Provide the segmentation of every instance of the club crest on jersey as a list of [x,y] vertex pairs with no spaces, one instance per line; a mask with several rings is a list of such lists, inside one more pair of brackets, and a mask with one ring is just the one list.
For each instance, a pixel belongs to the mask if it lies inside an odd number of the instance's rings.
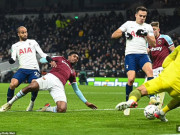
[[27,53],[32,53],[32,51],[30,47],[22,49],[19,50],[19,55],[21,55]]
[[157,42],[160,46],[162,44],[162,40],[158,40]]

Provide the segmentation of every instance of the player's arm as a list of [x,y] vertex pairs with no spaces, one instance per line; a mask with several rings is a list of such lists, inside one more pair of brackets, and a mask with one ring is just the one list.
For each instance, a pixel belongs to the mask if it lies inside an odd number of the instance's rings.
[[46,58],[46,59],[51,66],[52,67],[57,67],[56,62],[55,64],[55,60],[54,62],[53,59],[43,52],[38,43],[35,41],[36,43],[35,44],[35,48],[38,53],[42,58]]
[[97,107],[93,104],[87,101],[87,100],[84,96],[81,91],[78,87],[77,83],[75,82],[71,84],[74,91],[81,101],[83,102],[89,107],[93,109],[97,109]]
[[156,41],[154,36],[149,36],[151,35],[147,34],[146,38],[148,42],[149,45],[153,47],[157,46],[156,45]]
[[10,65],[11,64],[15,63],[16,59],[16,49],[13,45],[11,48],[11,58],[9,60]]
[[176,47],[172,46],[168,49],[172,52],[173,52],[175,48]]
[[129,24],[128,20],[127,22],[126,22],[122,25],[120,25],[122,26],[118,28],[111,36],[111,38],[116,39],[122,37],[123,35],[128,39],[132,39],[132,35],[129,33],[125,33],[127,30],[127,28]]
[[169,46],[169,49],[171,52],[174,51],[175,47],[173,42],[171,38],[171,37],[168,36],[168,35],[164,35],[166,36],[164,37],[166,41],[168,46]]
[[47,58],[42,58],[40,59],[40,63],[44,64],[48,63],[52,66],[50,67],[57,67],[57,65],[54,59],[55,58],[52,58],[48,56],[45,57]]
[[162,65],[163,68],[166,68],[171,62],[175,60],[178,53],[179,53],[180,47],[180,46],[179,46],[175,48],[173,52],[166,57]]
[[116,39],[121,37],[123,33],[121,30],[122,29],[118,29],[112,34],[111,38]]

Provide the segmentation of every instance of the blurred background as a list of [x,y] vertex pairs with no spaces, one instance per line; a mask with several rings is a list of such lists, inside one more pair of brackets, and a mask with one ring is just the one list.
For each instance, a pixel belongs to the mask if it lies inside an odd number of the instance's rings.
[[[136,7],[142,5],[148,8],[148,14],[146,22],[149,23],[153,21],[160,21],[161,34],[167,34],[172,38],[176,47],[180,44],[180,0],[30,0],[0,0],[0,75],[0,82],[9,82],[12,76],[18,67],[18,62],[12,65],[7,62],[10,57],[12,44],[19,41],[16,30],[20,26],[25,26],[28,31],[29,38],[34,39],[38,42],[44,52],[48,53],[51,56],[59,56],[59,55],[67,57],[67,54],[72,50],[79,52],[80,56],[80,59],[78,63],[75,67],[77,76],[90,77],[116,77],[121,78],[126,77],[124,66],[124,62],[125,38],[113,39],[110,38],[112,33],[122,25],[126,20],[134,20],[135,10]],[[40,64],[42,74],[46,74],[49,69],[49,66]],[[137,73],[137,77],[144,78],[145,74],[141,71]]]

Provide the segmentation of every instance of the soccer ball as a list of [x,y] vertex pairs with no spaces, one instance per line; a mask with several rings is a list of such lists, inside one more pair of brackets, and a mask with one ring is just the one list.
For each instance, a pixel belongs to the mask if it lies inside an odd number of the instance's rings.
[[144,110],[144,114],[147,119],[151,120],[155,119],[154,113],[158,111],[159,111],[158,107],[154,105],[150,105],[146,106]]

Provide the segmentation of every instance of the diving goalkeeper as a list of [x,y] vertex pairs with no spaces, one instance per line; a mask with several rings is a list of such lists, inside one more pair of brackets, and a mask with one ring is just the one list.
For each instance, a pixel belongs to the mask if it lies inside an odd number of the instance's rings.
[[171,97],[173,98],[165,107],[154,114],[156,118],[160,119],[161,121],[166,122],[168,121],[165,116],[165,115],[167,112],[180,106],[180,46],[179,46],[175,48],[175,49],[171,54],[167,56],[162,65],[162,66],[164,69],[159,75],[158,77],[148,81],[143,84],[139,87],[133,90],[130,94],[129,98],[127,102],[122,102],[120,103],[115,107],[119,110],[123,110],[127,108],[134,108],[138,106],[137,102],[142,96],[154,94],[164,92],[168,92]]

